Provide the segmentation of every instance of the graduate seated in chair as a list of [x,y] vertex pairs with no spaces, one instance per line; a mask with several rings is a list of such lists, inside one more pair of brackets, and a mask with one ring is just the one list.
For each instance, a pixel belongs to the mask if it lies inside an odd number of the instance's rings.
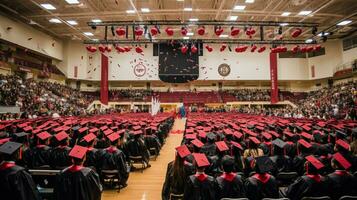
[[29,168],[32,169],[47,167],[49,167],[50,161],[49,163],[50,157],[51,149],[48,145],[49,138],[52,137],[48,132],[44,131],[36,135],[37,139],[37,145],[25,152],[28,155],[24,156],[29,160],[25,160]]
[[126,187],[127,185],[126,183],[128,179],[129,175],[129,171],[125,156],[123,152],[119,149],[117,147],[119,144],[119,140],[121,135],[124,136],[122,135],[124,134],[119,135],[118,131],[108,136],[108,138],[110,141],[110,147],[106,148],[102,153],[101,157],[99,158],[100,166],[102,177],[103,179],[104,172],[105,174],[104,170],[117,170],[118,172],[118,176],[120,187]]
[[224,173],[220,176],[216,178],[216,199],[229,198],[242,198],[246,197],[244,185],[241,176],[234,173],[234,162],[235,162],[233,157],[227,155],[223,157],[222,162],[222,166]]
[[324,196],[328,195],[328,190],[327,185],[326,178],[322,176],[319,174],[319,170],[322,170],[324,166],[317,158],[312,155],[305,157],[306,161],[307,160],[305,163],[306,174],[300,177],[285,190],[282,195],[292,200],[298,200],[303,198],[304,197],[317,197]]
[[262,157],[256,157],[254,162],[253,160],[253,165],[256,173],[247,179],[246,183],[245,184],[247,197],[251,200],[259,200],[265,198],[277,198],[279,197],[279,193],[277,181],[273,175],[269,174],[273,169],[273,167],[274,163],[271,161],[269,157],[265,156],[260,156]]
[[59,145],[52,150],[50,154],[50,164],[51,168],[56,169],[62,169],[71,165],[71,160],[69,156],[69,151],[70,153],[71,148],[67,146],[68,144],[68,135],[64,132],[60,132],[55,135],[56,140],[57,140]]
[[141,130],[137,130],[132,132],[134,136],[133,138],[128,141],[126,147],[129,157],[141,157],[147,168],[152,166],[149,163],[150,158],[150,154],[142,138],[141,137],[142,132]]
[[102,186],[98,174],[91,169],[83,166],[86,156],[87,148],[78,145],[74,146],[69,154],[72,158],[73,165],[61,171],[57,178],[56,183],[54,190],[54,196],[56,200],[101,200]]
[[26,172],[24,168],[17,165],[15,163],[19,156],[19,150],[22,144],[13,142],[8,142],[0,146],[0,191],[1,199],[22,200],[41,200],[40,196],[35,184],[30,174]]
[[213,177],[206,174],[205,173],[205,168],[209,166],[210,164],[205,154],[199,153],[195,153],[191,154],[193,155],[195,161],[196,169],[196,174],[189,176],[188,180],[185,186],[184,193],[184,200],[214,200],[216,199],[215,188],[215,181]]
[[283,172],[289,172],[291,169],[291,159],[289,156],[285,155],[285,150],[286,142],[282,141],[281,139],[277,138],[272,143],[273,147],[273,156],[272,156],[269,158],[273,161],[274,165],[273,175],[276,176],[278,173]]
[[338,199],[343,196],[356,196],[357,194],[356,186],[357,182],[356,178],[351,174],[347,171],[352,167],[351,163],[340,153],[335,153],[331,161],[331,165],[335,170],[335,171],[327,176],[327,180],[329,195],[332,199]]

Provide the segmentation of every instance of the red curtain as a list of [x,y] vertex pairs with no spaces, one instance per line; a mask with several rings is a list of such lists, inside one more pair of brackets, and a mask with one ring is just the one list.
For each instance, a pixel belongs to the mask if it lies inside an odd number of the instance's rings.
[[277,53],[270,53],[270,67],[271,85],[271,103],[274,104],[278,102],[278,86],[277,63]]
[[100,87],[101,85],[100,94],[100,100],[102,104],[108,105],[108,58],[106,55],[102,54],[101,55],[101,80]]

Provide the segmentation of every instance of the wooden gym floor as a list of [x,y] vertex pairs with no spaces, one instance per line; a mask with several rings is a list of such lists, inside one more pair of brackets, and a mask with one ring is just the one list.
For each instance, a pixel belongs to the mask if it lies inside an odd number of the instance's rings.
[[[175,151],[175,147],[179,146],[182,139],[182,134],[170,134],[166,141],[166,143],[163,147],[156,161],[150,161],[151,167],[146,169],[142,173],[139,171],[131,172],[129,176],[128,183],[127,181],[128,186],[119,192],[119,194],[117,190],[105,190],[102,195],[102,200],[160,200],[162,187],[166,174],[167,164],[174,159]],[[184,130],[185,120],[180,119],[176,119],[172,130]]]

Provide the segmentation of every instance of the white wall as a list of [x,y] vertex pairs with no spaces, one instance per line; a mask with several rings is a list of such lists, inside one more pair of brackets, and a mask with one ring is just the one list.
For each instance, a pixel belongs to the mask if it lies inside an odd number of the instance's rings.
[[357,47],[355,47],[355,48],[347,50],[348,51],[343,51],[342,54],[342,59],[343,63],[347,63],[353,61],[357,59]]
[[54,58],[59,60],[63,60],[63,52],[62,41],[55,38],[33,28],[32,27],[21,22],[15,21],[0,15],[0,38],[2,39],[21,46],[35,51],[40,53]]
[[308,78],[308,60],[304,58],[280,58],[282,59],[278,59],[278,80],[307,80]]

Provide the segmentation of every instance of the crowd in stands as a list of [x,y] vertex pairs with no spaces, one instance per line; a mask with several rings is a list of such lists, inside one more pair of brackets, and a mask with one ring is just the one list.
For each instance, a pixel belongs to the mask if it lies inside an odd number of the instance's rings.
[[230,90],[224,91],[234,96],[236,96],[235,97],[237,101],[270,101],[270,90],[260,89],[239,89],[235,90]]
[[337,200],[341,197],[347,195],[356,196],[357,172],[357,124],[354,120],[329,122],[317,120],[297,119],[290,119],[233,113],[192,113],[187,118],[185,134],[180,147],[176,147],[176,159],[168,164],[166,177],[162,192],[162,200],[173,199],[196,200],[202,199],[209,200],[219,200],[223,198],[247,198],[251,200],[260,200],[266,198],[288,198],[292,200],[299,200],[305,197],[318,197],[327,196]]
[[7,106],[19,106],[23,116],[22,118],[29,118],[46,115],[78,115],[84,112],[90,102],[94,100],[92,96],[82,94],[79,90],[76,90],[62,84],[54,83],[43,81],[38,82],[32,79],[23,79],[15,75],[7,75],[9,76],[0,75],[0,105]]
[[[171,114],[160,114],[153,117],[147,113],[128,113],[125,114],[97,115],[92,117],[63,117],[54,119],[42,118],[12,121],[0,123],[0,193],[5,199],[24,200],[38,200],[42,199],[39,194],[40,188],[54,188],[53,194],[46,198],[60,200],[67,199],[100,200],[103,188],[120,189],[126,187],[130,171],[134,171],[140,166],[144,169],[150,167],[150,158],[158,155],[173,124],[173,118]],[[61,170],[55,180],[46,175],[35,176],[28,173],[28,169],[35,170]],[[13,178],[12,174],[20,174]]]
[[[140,101],[146,100],[147,98],[152,96],[153,92],[152,90],[138,89],[123,89],[119,90],[110,90],[109,93],[109,97],[111,101],[118,101],[122,100],[133,101],[137,100]],[[152,98],[148,98],[149,102],[151,99]]]

